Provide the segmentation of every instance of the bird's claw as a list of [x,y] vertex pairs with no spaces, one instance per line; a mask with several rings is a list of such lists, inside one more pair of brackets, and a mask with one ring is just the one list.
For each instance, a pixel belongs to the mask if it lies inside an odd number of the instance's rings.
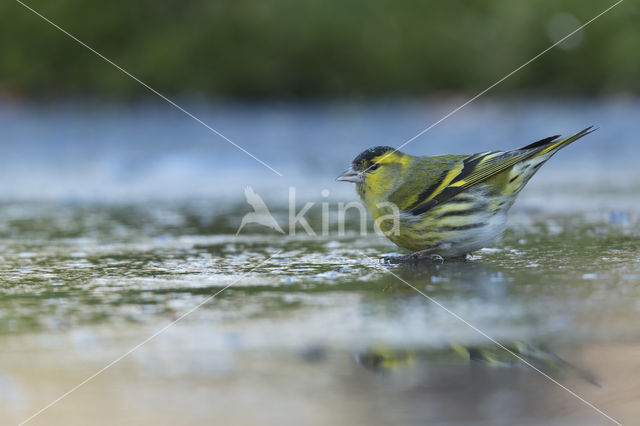
[[384,256],[382,259],[382,263],[387,264],[399,264],[406,263],[421,262],[437,264],[444,264],[444,259],[441,255],[437,254],[428,254],[420,252],[415,252],[407,255],[399,256]]

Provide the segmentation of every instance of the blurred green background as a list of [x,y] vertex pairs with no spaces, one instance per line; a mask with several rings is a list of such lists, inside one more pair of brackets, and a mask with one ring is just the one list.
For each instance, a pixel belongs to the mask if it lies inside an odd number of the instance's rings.
[[[545,0],[419,1],[349,0],[302,1],[294,0],[139,0],[135,1],[27,0],[28,4],[162,93],[245,98],[342,97],[412,95],[482,90],[611,5],[614,1]],[[0,2],[0,36],[3,42],[0,52],[0,92],[14,96],[64,96],[83,93],[112,97],[136,97],[146,90],[14,1]],[[507,93],[516,89],[553,94],[577,94],[594,95],[640,91],[640,5],[630,1],[623,3],[495,89]]]

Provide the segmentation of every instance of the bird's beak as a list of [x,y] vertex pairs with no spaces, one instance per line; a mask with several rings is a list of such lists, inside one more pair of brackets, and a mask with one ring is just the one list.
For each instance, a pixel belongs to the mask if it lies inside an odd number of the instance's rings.
[[353,169],[353,167],[351,167],[346,170],[339,176],[336,179],[336,181],[340,181],[356,183],[362,183],[363,181],[361,174]]

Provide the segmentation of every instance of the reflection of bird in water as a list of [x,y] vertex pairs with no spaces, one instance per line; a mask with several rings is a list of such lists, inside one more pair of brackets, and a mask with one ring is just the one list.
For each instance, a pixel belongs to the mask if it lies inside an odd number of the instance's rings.
[[495,345],[479,346],[472,346],[457,344],[452,344],[447,348],[407,350],[384,348],[375,348],[356,355],[357,362],[364,367],[373,371],[392,371],[401,367],[414,365],[420,362],[436,363],[465,364],[480,363],[492,367],[507,367],[518,366],[525,367],[528,363],[544,372],[572,372],[593,385],[601,386],[592,374],[573,365],[548,350],[523,341],[515,341],[504,344],[511,353]]
[[250,212],[244,215],[242,219],[241,224],[236,234],[237,236],[246,224],[254,223],[257,224],[262,225],[275,230],[281,233],[285,233],[273,217],[262,198],[249,186],[245,188],[245,195],[247,203],[253,207],[254,212]]

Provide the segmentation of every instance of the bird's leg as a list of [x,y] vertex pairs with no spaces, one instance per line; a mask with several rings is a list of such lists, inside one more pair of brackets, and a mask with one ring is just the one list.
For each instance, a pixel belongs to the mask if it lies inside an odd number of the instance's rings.
[[400,256],[387,256],[383,257],[383,263],[394,264],[419,261],[429,261],[433,263],[444,263],[444,258],[440,255],[435,252],[440,248],[437,246],[414,252],[406,255]]

